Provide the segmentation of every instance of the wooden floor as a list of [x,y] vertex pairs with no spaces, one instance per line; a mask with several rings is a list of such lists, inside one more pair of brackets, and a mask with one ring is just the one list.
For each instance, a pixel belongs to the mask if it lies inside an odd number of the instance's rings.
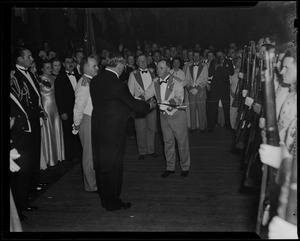
[[107,212],[101,207],[99,195],[95,193],[88,193],[84,191],[80,163],[76,165],[38,197],[32,204],[39,206],[39,210],[34,212],[27,212],[28,220],[22,223],[23,232],[100,232],[104,231],[147,232],[255,232],[255,222],[257,197],[239,193],[241,173],[240,166],[240,156],[230,153],[232,141],[232,133],[223,128],[217,128],[211,133],[202,134],[198,132],[190,134],[190,142],[191,164],[189,176],[184,179],[180,178],[180,170],[178,162],[175,174],[165,179],[160,178],[161,173],[165,170],[165,164],[161,139],[159,135],[156,136],[156,151],[160,157],[155,159],[138,160],[137,148],[134,139],[127,138],[127,147],[124,162],[124,173],[122,195],[123,201],[132,203],[131,209],[112,212]]

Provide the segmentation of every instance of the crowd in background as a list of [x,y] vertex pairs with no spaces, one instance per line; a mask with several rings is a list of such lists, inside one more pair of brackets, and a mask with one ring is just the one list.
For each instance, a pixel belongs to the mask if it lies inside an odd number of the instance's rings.
[[[264,163],[275,168],[279,174],[284,165],[280,164],[282,160],[290,159],[289,179],[278,183],[277,191],[270,194],[269,200],[277,199],[282,196],[283,188],[291,182],[296,182],[289,193],[294,192],[297,185],[295,177],[297,165],[296,147],[297,119],[296,103],[297,97],[296,85],[297,81],[295,73],[297,65],[296,49],[290,44],[280,44],[278,35],[260,38],[254,45],[257,61],[264,58],[263,52],[275,53],[276,59],[275,77],[276,103],[276,115],[281,144],[280,148],[276,148],[270,145],[264,136],[267,119],[263,109],[264,102],[250,96],[249,91],[239,85],[239,81],[246,75],[245,46],[236,46],[234,41],[222,47],[212,46],[202,46],[198,43],[193,46],[187,47],[180,45],[163,45],[146,41],[142,44],[138,41],[135,49],[128,49],[121,42],[116,51],[124,56],[125,67],[119,78],[130,87],[133,72],[140,69],[152,71],[153,78],[158,76],[157,67],[160,61],[165,60],[171,75],[179,79],[184,88],[184,95],[183,104],[187,106],[185,110],[186,126],[191,134],[196,131],[201,133],[212,132],[216,127],[223,126],[236,136],[241,127],[240,114],[242,110],[232,104],[238,94],[243,96],[246,105],[259,115],[255,120],[256,132],[256,147],[247,149],[250,134],[237,142],[243,146],[235,146],[234,149],[240,149],[243,163],[249,156],[256,155],[259,159],[254,162]],[[11,138],[15,148],[13,154],[17,150],[22,157],[11,156],[11,161],[15,161],[21,167],[19,171],[12,173],[11,189],[19,216],[22,221],[27,219],[23,212],[38,209],[29,205],[28,198],[29,193],[38,191],[44,184],[39,182],[38,171],[56,165],[58,161],[82,159],[87,147],[83,145],[82,136],[75,135],[71,132],[79,129],[74,128],[76,95],[79,90],[78,81],[85,82],[85,78],[91,79],[105,70],[107,59],[112,50],[103,49],[86,57],[81,47],[73,51],[73,55],[63,55],[50,48],[50,43],[45,42],[39,52],[31,53],[24,42],[15,47],[11,75],[11,96],[14,107],[11,116]],[[285,221],[278,211],[281,207],[277,200],[274,205],[271,201],[265,207],[275,211],[264,225],[269,224],[270,237],[277,237],[276,232],[281,229],[289,230],[292,238],[296,235],[297,219]],[[157,153],[142,140],[143,127],[134,113],[128,116],[127,135],[137,140],[139,159],[143,159],[149,156],[155,158]],[[159,118],[151,117],[154,121],[147,133],[153,133],[161,131]],[[94,176],[91,181],[84,179],[86,191],[97,191]],[[35,167],[22,163],[18,160],[29,158],[35,159]],[[31,141],[27,151],[22,146],[20,135],[26,141]],[[89,72],[88,68],[91,61],[96,65],[97,73]],[[89,178],[94,167],[89,166],[84,176]],[[19,70],[30,79],[28,83],[22,82],[23,77]],[[25,122],[19,117],[23,112],[30,123]],[[245,166],[245,172],[254,167],[247,162]],[[256,169],[256,174],[252,175],[260,181],[260,171]],[[297,210],[292,202],[294,217],[297,216]],[[63,83],[72,82],[72,89]],[[19,134],[24,131],[24,125],[28,131],[24,135]],[[38,83],[28,86],[30,81]],[[33,92],[37,96],[33,102]],[[131,92],[134,96],[134,86]],[[149,145],[153,144],[152,137]],[[92,114],[84,112],[86,116]],[[271,155],[276,161],[275,165]],[[32,136],[28,137],[30,132]]]

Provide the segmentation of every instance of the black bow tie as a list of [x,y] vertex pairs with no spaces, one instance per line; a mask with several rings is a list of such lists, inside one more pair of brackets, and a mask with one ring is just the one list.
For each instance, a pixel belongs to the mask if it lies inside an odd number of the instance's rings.
[[21,69],[21,68],[19,69],[25,72],[26,75],[29,71],[26,69]]
[[167,82],[169,78],[167,78],[167,79],[163,81],[162,79],[159,83],[161,85],[163,83],[167,83]]
[[146,70],[140,70],[140,71],[142,74],[147,73],[149,72]]
[[73,72],[72,73],[70,72],[67,73],[69,77],[71,75],[75,76]]
[[195,64],[196,63],[192,64],[195,66],[199,66],[199,63]]

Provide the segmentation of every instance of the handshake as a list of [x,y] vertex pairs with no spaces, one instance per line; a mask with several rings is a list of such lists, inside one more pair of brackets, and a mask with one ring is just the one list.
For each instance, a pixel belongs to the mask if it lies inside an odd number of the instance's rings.
[[157,101],[155,97],[154,97],[150,98],[150,99],[146,101],[150,106],[150,110],[154,109],[157,105]]

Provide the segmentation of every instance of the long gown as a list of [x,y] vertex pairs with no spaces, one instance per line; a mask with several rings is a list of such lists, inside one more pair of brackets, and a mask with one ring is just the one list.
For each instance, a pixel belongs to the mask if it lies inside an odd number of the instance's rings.
[[49,117],[43,123],[41,131],[41,169],[45,170],[48,166],[52,166],[56,165],[58,161],[61,161],[65,159],[65,152],[63,136],[63,132],[61,120],[59,116],[55,99],[54,85],[55,77],[51,76],[48,78],[42,75],[41,78],[45,80],[50,82],[51,86],[50,88],[40,84],[40,88],[42,97],[42,102],[45,110]]
[[10,188],[10,232],[21,232],[23,231],[22,226],[20,222],[19,216],[15,205],[14,199]]

